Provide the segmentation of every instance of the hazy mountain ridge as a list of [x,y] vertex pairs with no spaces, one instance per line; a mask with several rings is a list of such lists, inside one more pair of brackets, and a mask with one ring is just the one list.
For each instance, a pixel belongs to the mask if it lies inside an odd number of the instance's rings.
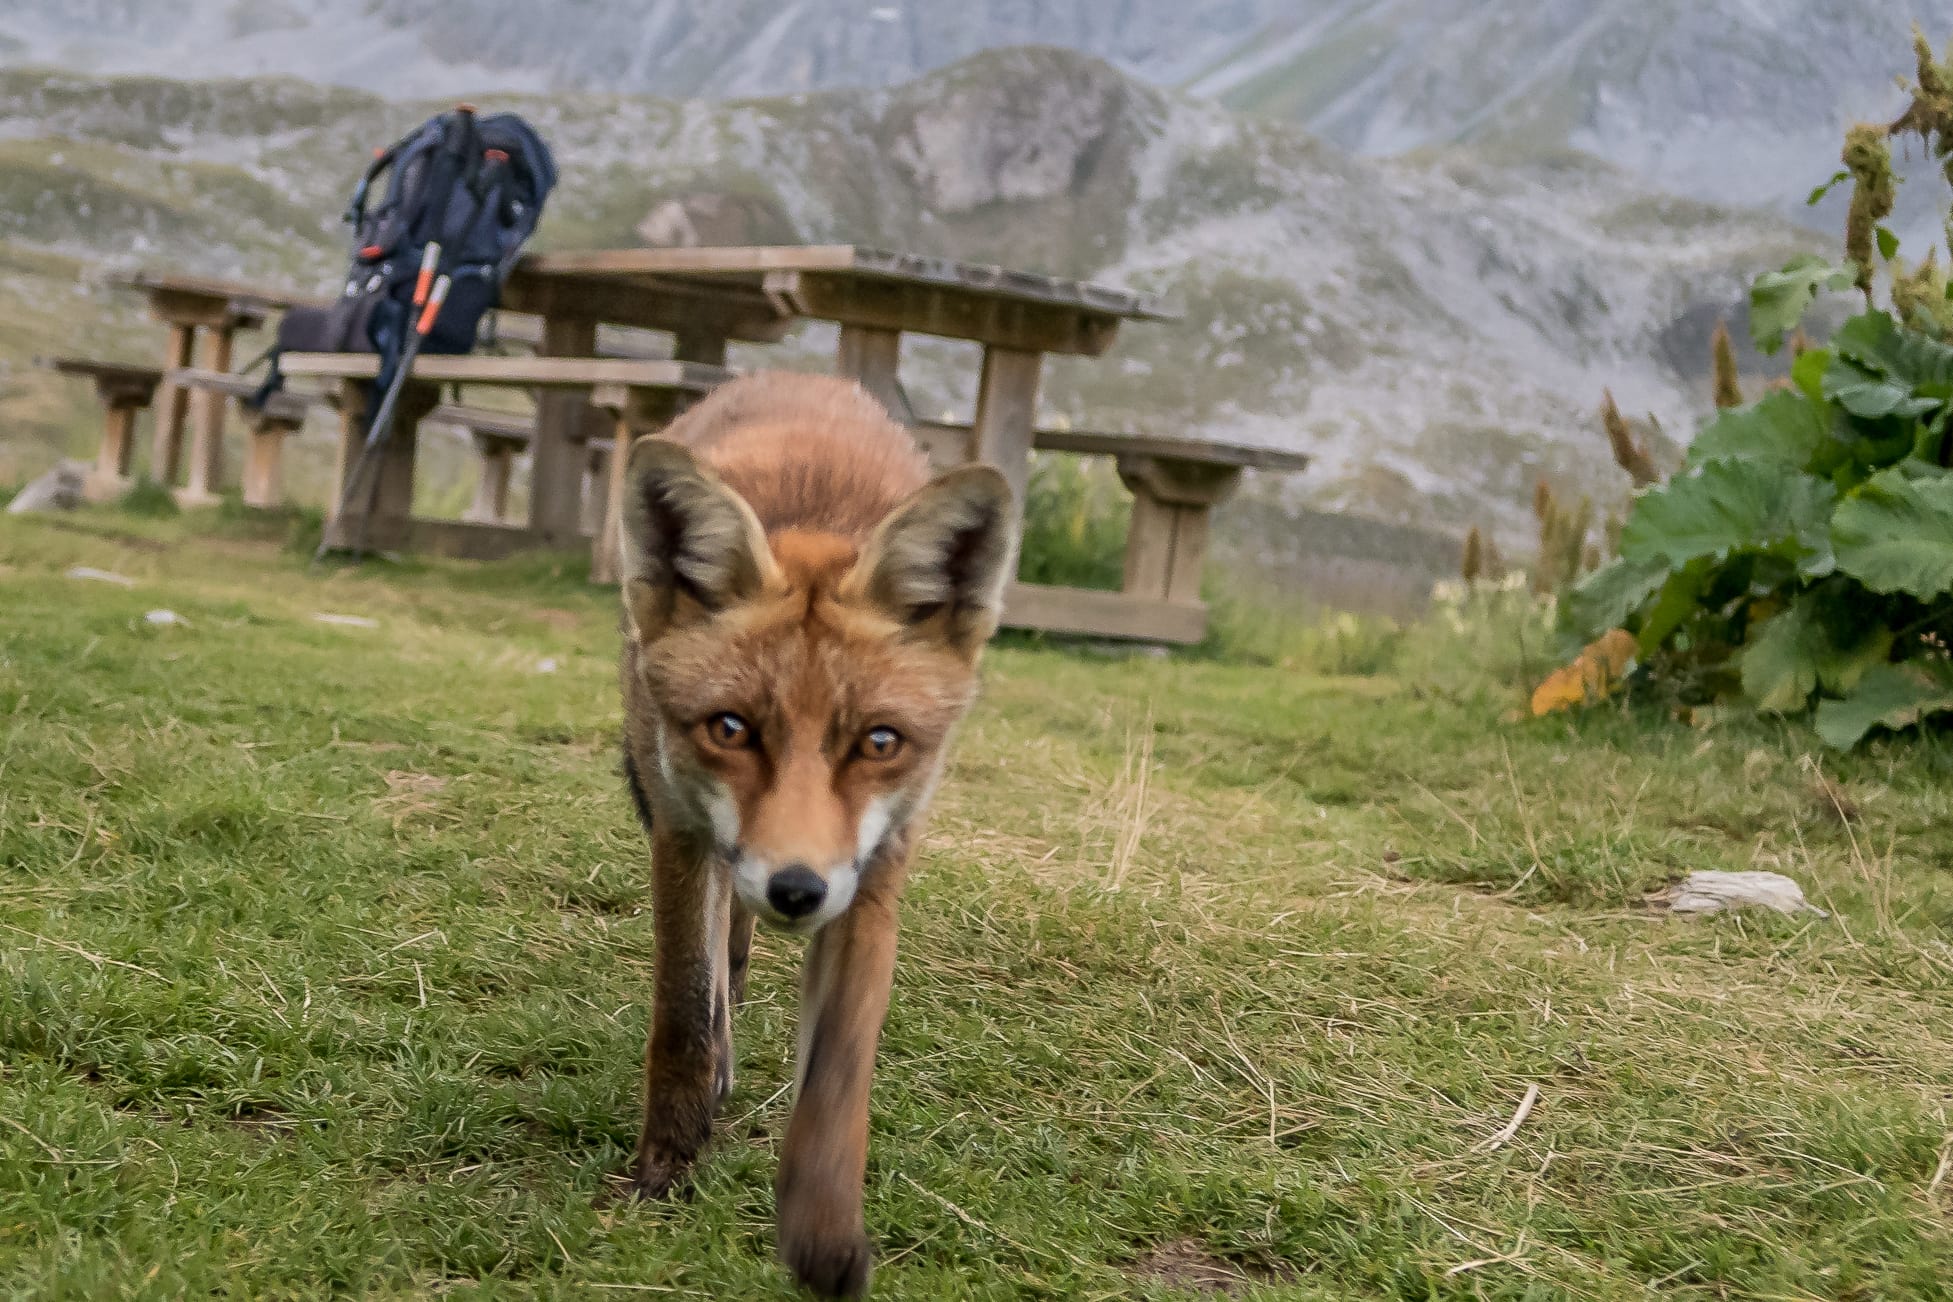
[[167,68],[175,76],[296,75],[406,99],[490,91],[605,92],[731,98],[898,84],[989,48],[1042,42],[1095,55],[1144,80],[1301,123],[1350,152],[1383,156],[1432,145],[1480,142],[1536,152],[1578,147],[1668,190],[1721,202],[1761,204],[1835,230],[1833,213],[1804,214],[1797,201],[1832,168],[1844,124],[1891,111],[1913,21],[1941,39],[1953,36],[1952,0],[1375,0],[1126,0],[1066,5],[980,0],[949,6],[917,0],[585,0],[548,22],[530,0],[201,0],[159,7],[139,0],[17,0],[0,13],[0,59],[127,74]]
[[[1532,478],[1618,490],[1590,420],[1602,386],[1679,430],[1706,405],[1697,335],[1740,301],[1744,281],[1809,238],[1771,220],[1648,195],[1628,177],[1575,154],[1521,168],[1476,152],[1445,151],[1384,163],[1351,158],[1292,125],[1240,116],[1141,85],[1104,64],[1054,49],[995,51],[904,87],[719,104],[608,96],[497,100],[530,114],[558,149],[566,177],[541,233],[555,247],[629,244],[646,228],[758,222],[769,238],[875,243],[1103,279],[1158,291],[1187,310],[1183,325],[1132,325],[1109,358],[1052,362],[1046,411],[1082,424],[1193,432],[1308,449],[1320,460],[1294,487],[1309,500],[1451,527],[1495,517],[1521,533]],[[22,258],[160,263],[324,285],[344,255],[334,219],[366,153],[432,108],[289,82],[175,83],[12,71],[0,76],[0,106],[14,139],[0,148],[0,180],[35,194],[4,232]],[[48,407],[49,378],[21,369],[25,351],[47,351],[52,331],[145,360],[158,343],[128,300],[94,292],[78,304],[59,270],[0,285],[39,326],[29,342],[0,338],[10,389],[0,408],[18,429],[84,420],[79,397]],[[966,350],[915,340],[908,353],[917,409],[967,413],[973,372]],[[826,344],[817,330],[796,350],[749,354],[747,363],[813,362]]]

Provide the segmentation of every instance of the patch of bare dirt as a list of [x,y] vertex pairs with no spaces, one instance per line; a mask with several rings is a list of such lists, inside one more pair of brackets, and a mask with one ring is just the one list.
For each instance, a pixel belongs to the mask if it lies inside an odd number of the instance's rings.
[[1181,1290],[1230,1296],[1238,1293],[1250,1284],[1275,1282],[1293,1277],[1294,1271],[1234,1261],[1216,1255],[1197,1239],[1183,1238],[1158,1246],[1135,1261],[1129,1269],[1134,1275]]
[[439,807],[430,797],[447,788],[447,779],[427,774],[392,769],[384,775],[389,793],[373,802],[375,810],[390,818],[396,830],[405,821],[418,815],[436,813]]

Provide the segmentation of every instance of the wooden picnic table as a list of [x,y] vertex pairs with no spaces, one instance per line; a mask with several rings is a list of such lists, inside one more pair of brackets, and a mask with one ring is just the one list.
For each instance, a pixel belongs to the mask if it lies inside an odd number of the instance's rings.
[[[192,390],[169,380],[171,373],[192,369],[226,373],[231,367],[235,332],[258,329],[271,314],[324,300],[214,278],[137,271],[110,282],[146,295],[151,315],[170,328],[162,365],[164,384],[158,405],[151,449],[150,474],[164,486],[174,485],[180,467],[183,433]],[[185,486],[179,496],[188,505],[200,505],[215,501],[222,482],[223,433],[227,399],[223,393],[200,392]]]
[[[1122,321],[1172,319],[1148,296],[1072,280],[848,245],[705,248],[636,248],[527,255],[517,263],[504,293],[505,306],[543,316],[543,352],[585,351],[597,321],[672,331],[679,359],[722,365],[728,339],[768,341],[780,338],[796,317],[838,323],[837,371],[857,379],[898,417],[910,416],[899,385],[900,346],[905,332],[972,341],[984,346],[966,460],[991,462],[1004,472],[1020,504],[1027,485],[1043,358],[1046,353],[1098,355],[1111,345]],[[531,474],[554,482],[543,519],[531,522],[545,535],[563,533],[575,523],[569,438],[582,416],[573,397],[541,409]]]
[[[1101,355],[1124,322],[1174,319],[1147,295],[1060,278],[847,245],[710,248],[635,248],[526,255],[512,270],[500,306],[525,321],[511,333],[534,341],[536,357],[512,368],[493,359],[425,358],[418,379],[498,383],[535,390],[528,520],[525,526],[425,521],[412,517],[412,451],[382,461],[375,517],[360,524],[375,545],[429,546],[458,555],[499,555],[522,547],[577,547],[588,530],[584,485],[592,447],[611,439],[609,496],[615,498],[627,439],[660,427],[721,374],[729,342],[776,343],[802,318],[837,324],[836,370],[857,380],[914,429],[937,465],[985,461],[1004,471],[1021,509],[1034,448],[1114,457],[1135,501],[1122,592],[1113,593],[1018,584],[1009,592],[1007,624],[1058,631],[1184,642],[1203,636],[1206,616],[1198,594],[1212,508],[1232,492],[1245,468],[1293,472],[1307,463],[1301,454],[1174,437],[1037,429],[1036,414],[1045,354]],[[123,282],[149,294],[153,313],[172,327],[170,360],[190,353],[197,328],[217,332],[226,360],[229,334],[276,308],[311,300],[191,277],[138,275]],[[918,421],[899,382],[903,334],[972,341],[982,347],[975,415],[967,426]],[[674,360],[699,369],[660,377],[632,372],[644,383],[602,384],[591,367],[622,332],[645,330],[672,335]],[[371,374],[372,361],[311,355],[286,371],[339,382],[342,418],[357,420],[359,376]],[[191,487],[214,487],[221,404],[206,439],[200,423]],[[421,384],[403,422],[410,450],[413,424],[438,401],[430,384]],[[608,574],[610,504],[593,553],[593,574]],[[504,483],[475,514],[500,520],[507,503]],[[331,520],[327,538],[350,536],[354,521]],[[632,337],[625,350],[641,358],[644,346]],[[165,444],[166,410],[156,442]]]
[[[424,548],[473,559],[491,559],[540,544],[534,530],[475,521],[437,521],[415,516],[412,511],[418,424],[437,408],[441,383],[498,386],[542,393],[539,409],[554,395],[569,392],[609,415],[604,429],[581,431],[588,438],[610,436],[613,448],[603,511],[593,548],[593,572],[602,578],[615,553],[614,529],[623,490],[624,461],[632,439],[662,427],[686,403],[729,378],[720,367],[682,361],[543,356],[520,358],[421,354],[414,361],[393,429],[369,481],[371,508],[342,500],[365,442],[369,390],[380,360],[372,353],[287,353],[280,362],[288,376],[336,382],[341,419],[341,441],[325,534],[326,544],[335,547]],[[532,513],[539,508],[532,474]],[[579,466],[578,505],[581,517],[581,470]],[[581,541],[580,531],[562,542]]]
[[[266,320],[295,306],[324,307],[331,298],[222,278],[140,270],[111,278],[109,283],[144,295],[151,315],[169,328],[161,369],[164,377],[151,446],[150,474],[161,484],[173,487],[181,471],[183,435],[193,393],[187,386],[170,382],[170,374],[189,371],[221,373],[231,368],[234,336],[240,330],[257,330]],[[176,494],[185,505],[206,505],[215,500],[223,481],[223,439],[227,395],[205,388],[195,395],[198,405],[185,486]],[[646,359],[654,356],[638,332],[606,327],[582,354]],[[522,314],[500,317],[494,324],[494,342],[534,348],[541,342],[541,324]]]

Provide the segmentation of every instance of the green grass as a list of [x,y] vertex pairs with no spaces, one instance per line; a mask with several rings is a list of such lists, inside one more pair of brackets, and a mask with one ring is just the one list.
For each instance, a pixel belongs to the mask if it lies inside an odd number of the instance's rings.
[[[1814,788],[1810,737],[1796,725],[1740,722],[1698,733],[1636,711],[1506,723],[1528,660],[1512,624],[1299,638],[1286,655],[1108,659],[1013,643],[996,651],[922,851],[877,1079],[867,1205],[882,1298],[1181,1297],[1149,1265],[1164,1246],[1240,1266],[1242,1295],[1264,1298],[1938,1298],[1953,1292],[1952,1072],[1953,746],[1929,738],[1820,762],[1859,814],[1846,824]],[[244,521],[95,515],[0,522],[0,1296],[144,1296],[793,1297],[772,1257],[771,1190],[790,1077],[795,946],[762,937],[751,1003],[736,1020],[740,1078],[690,1201],[642,1207],[613,1200],[633,1137],[652,942],[645,849],[617,777],[612,601],[551,564],[313,568]],[[1695,867],[1789,871],[1833,917],[1670,920],[1643,906],[1643,893]],[[1507,1144],[1488,1146],[1534,1083],[1540,1100]],[[77,563],[129,575],[130,589],[63,577]],[[372,630],[316,623],[318,611],[373,617]]]

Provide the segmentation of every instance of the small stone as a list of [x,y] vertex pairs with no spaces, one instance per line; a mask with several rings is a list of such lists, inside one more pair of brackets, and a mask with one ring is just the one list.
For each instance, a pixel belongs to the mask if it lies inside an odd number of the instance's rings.
[[535,665],[534,672],[538,674],[554,674],[559,670],[559,664],[555,658],[544,658]]
[[1670,888],[1657,902],[1665,903],[1671,912],[1688,914],[1716,912],[1734,908],[1761,906],[1788,915],[1810,912],[1824,918],[1830,915],[1808,903],[1799,885],[1789,877],[1774,872],[1758,871],[1733,872],[1705,870],[1693,872],[1680,883]]
[[144,619],[145,623],[155,626],[189,626],[189,621],[172,610],[166,609],[157,609],[146,612]]
[[316,612],[311,616],[315,622],[338,626],[374,629],[379,627],[379,621],[367,617],[323,612]]
[[70,568],[65,572],[66,577],[77,580],[104,582],[127,588],[135,586],[135,580],[127,576],[86,566],[77,565]]
[[22,488],[6,506],[7,514],[22,514],[41,511],[69,511],[81,505],[88,468],[84,462],[63,460]]

